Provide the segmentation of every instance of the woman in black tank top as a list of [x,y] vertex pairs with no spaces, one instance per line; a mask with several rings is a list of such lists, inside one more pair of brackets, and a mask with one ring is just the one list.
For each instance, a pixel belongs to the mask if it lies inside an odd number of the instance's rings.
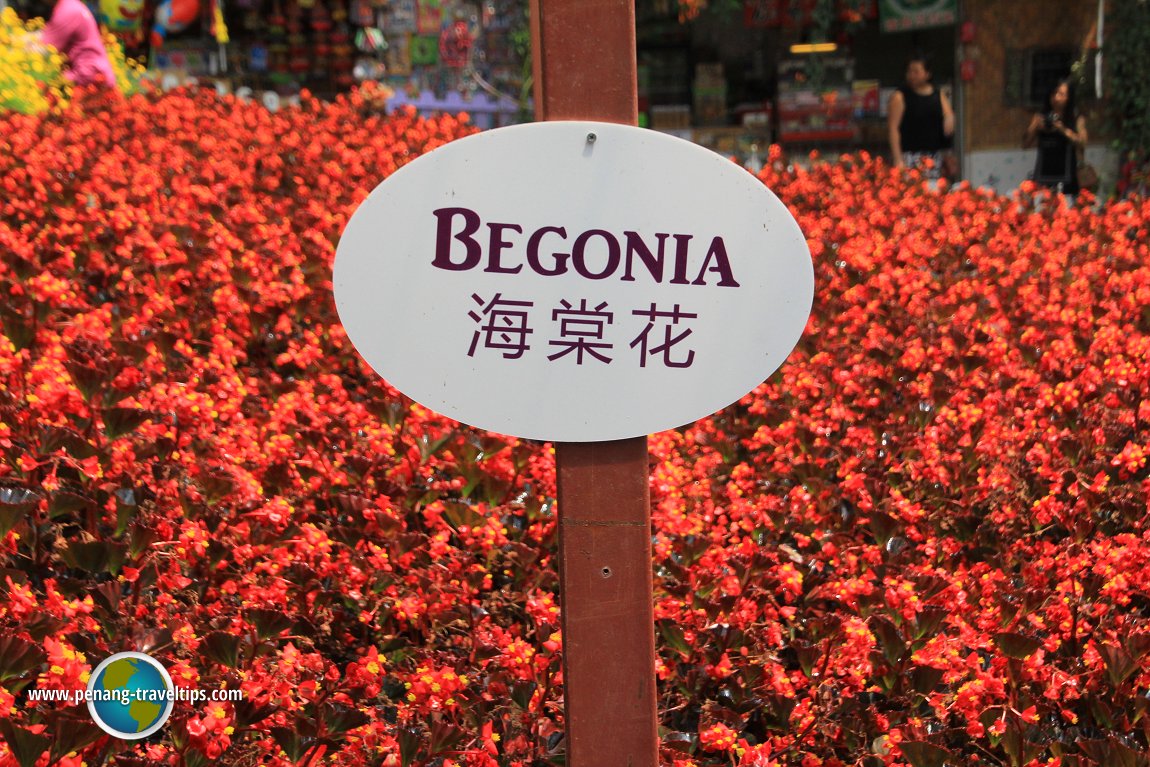
[[893,94],[888,105],[888,133],[894,167],[912,167],[927,157],[934,159],[934,168],[931,176],[936,178],[941,167],[941,151],[947,147],[954,132],[954,115],[949,100],[931,83],[931,74],[924,56],[915,56],[910,59],[906,71],[906,83]]
[[1077,177],[1079,154],[1085,149],[1087,137],[1085,118],[1076,112],[1070,81],[1064,80],[1057,84],[1048,97],[1045,112],[1033,115],[1024,138],[1023,147],[1038,147],[1033,180],[1043,186],[1074,197],[1080,191]]

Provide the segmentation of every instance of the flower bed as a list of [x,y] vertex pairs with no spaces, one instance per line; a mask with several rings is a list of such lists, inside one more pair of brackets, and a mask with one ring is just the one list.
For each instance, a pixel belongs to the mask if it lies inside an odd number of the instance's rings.
[[[361,363],[336,320],[329,284],[334,245],[349,214],[379,180],[415,156],[471,131],[461,120],[370,116],[364,94],[275,113],[215,95],[178,93],[118,100],[91,94],[58,115],[0,117],[0,329],[0,737],[0,765],[529,765],[559,763],[563,751],[553,454],[549,447],[465,429],[403,399]],[[774,154],[762,178],[791,207],[811,242],[818,290],[808,332],[782,371],[736,405],[692,427],[651,437],[661,721],[665,762],[681,765],[1140,765],[1150,726],[1150,540],[1147,529],[1150,352],[1149,207],[1138,201],[1075,209],[959,188],[941,196],[865,157],[787,169]],[[27,688],[72,689],[108,654],[131,648],[162,659],[178,686],[242,688],[245,702],[180,705],[163,731],[140,744],[110,740],[76,709],[26,700]]]

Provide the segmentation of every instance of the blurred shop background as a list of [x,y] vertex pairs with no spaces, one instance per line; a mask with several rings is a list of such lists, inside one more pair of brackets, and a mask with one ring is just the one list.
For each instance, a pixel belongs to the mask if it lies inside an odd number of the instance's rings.
[[[1105,111],[1102,47],[1109,5],[1131,0],[636,0],[640,124],[678,135],[736,158],[753,170],[766,159],[769,146],[776,143],[796,162],[818,153],[866,151],[888,156],[886,109],[891,94],[903,81],[907,58],[914,52],[928,53],[935,84],[950,95],[959,120],[954,144],[965,179],[1004,191],[1015,188],[1033,168],[1033,151],[1020,148],[1024,129],[1054,83],[1071,74],[1077,79],[1079,105],[1087,115],[1092,141],[1086,156],[1102,173],[1104,186],[1117,172],[1118,160]],[[529,0],[91,0],[100,19],[166,88],[191,82],[262,101],[273,109],[296,100],[302,88],[327,98],[364,82],[377,82],[381,110],[410,104],[425,112],[466,110],[481,129],[532,119]]]

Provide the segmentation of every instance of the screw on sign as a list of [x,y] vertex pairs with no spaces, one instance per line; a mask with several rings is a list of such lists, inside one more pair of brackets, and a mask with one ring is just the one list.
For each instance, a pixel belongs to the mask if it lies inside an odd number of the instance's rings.
[[394,386],[423,405],[481,429],[557,443],[566,761],[570,767],[656,767],[658,748],[646,435],[701,419],[746,395],[780,366],[801,336],[813,301],[813,271],[805,239],[784,205],[755,178],[724,158],[685,141],[632,127],[636,118],[634,8],[630,0],[532,0],[536,113],[547,122],[498,129],[452,142],[406,165],[373,191],[351,218],[337,249],[333,285],[340,318],[363,359]]

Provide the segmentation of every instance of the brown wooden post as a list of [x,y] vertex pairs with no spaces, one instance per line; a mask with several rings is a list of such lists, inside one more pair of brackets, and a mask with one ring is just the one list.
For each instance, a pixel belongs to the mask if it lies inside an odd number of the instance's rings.
[[[656,767],[658,759],[657,711],[654,660],[653,592],[647,438],[641,437],[616,441],[557,444],[559,543],[565,691],[566,757],[568,767]],[[637,119],[635,24],[633,0],[531,0],[536,118],[542,120],[593,120],[636,125]]]
[[638,118],[634,0],[531,0],[535,113],[537,120],[596,120],[635,125]]
[[658,750],[652,595],[652,574],[647,438],[643,437],[609,442],[557,444],[560,541],[561,613],[563,630],[567,763],[568,767],[656,767]]

